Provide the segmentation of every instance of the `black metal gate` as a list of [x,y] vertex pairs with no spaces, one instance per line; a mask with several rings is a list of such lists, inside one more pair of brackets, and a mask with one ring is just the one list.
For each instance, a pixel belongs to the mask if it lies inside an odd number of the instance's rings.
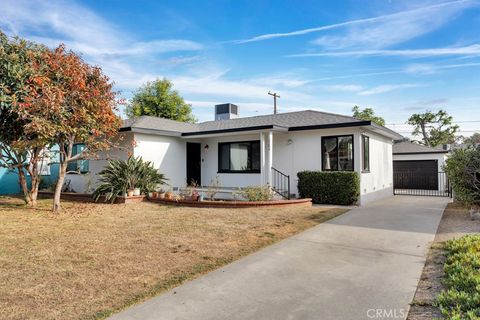
[[447,174],[444,172],[437,172],[434,174],[430,172],[425,173],[417,172],[398,171],[394,173],[393,181],[394,185],[394,195],[434,196],[443,197],[452,197],[452,189]]

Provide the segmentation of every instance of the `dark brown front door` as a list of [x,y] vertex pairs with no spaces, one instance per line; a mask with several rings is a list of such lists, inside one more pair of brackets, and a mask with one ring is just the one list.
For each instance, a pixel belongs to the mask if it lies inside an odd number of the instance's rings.
[[187,184],[190,185],[194,182],[198,185],[201,185],[201,143],[192,143],[188,142],[186,150],[187,164],[187,170],[186,174],[187,178]]

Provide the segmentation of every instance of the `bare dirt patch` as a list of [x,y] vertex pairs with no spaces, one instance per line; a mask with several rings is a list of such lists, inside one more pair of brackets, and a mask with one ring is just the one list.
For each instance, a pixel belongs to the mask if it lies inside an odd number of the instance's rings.
[[51,200],[41,200],[38,209],[25,208],[19,199],[0,197],[0,319],[88,319],[105,317],[113,312],[157,294],[268,245],[347,211],[339,208],[297,207],[233,209],[168,207],[152,203],[120,204],[115,205],[67,202],[63,203],[64,211],[57,216],[49,212]]
[[467,234],[480,233],[480,221],[471,219],[467,208],[457,203],[450,203],[445,210],[436,235],[435,240],[430,249],[416,292],[415,297],[412,303],[407,320],[421,320],[441,318],[441,315],[437,307],[432,306],[434,301],[443,288],[441,281],[444,274],[443,269],[445,258],[443,247],[443,243],[448,240],[455,238],[459,238]]

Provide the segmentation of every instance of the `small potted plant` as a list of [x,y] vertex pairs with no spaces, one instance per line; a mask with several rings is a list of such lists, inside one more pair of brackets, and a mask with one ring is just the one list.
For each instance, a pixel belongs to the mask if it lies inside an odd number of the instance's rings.
[[165,194],[165,199],[170,200],[172,200],[174,197],[174,195],[172,191],[167,191]]
[[193,190],[191,194],[191,200],[194,201],[199,201],[200,194],[199,193],[197,190]]
[[127,192],[127,197],[132,197],[134,194],[134,189],[128,189]]
[[133,195],[135,196],[140,196],[141,192],[141,189],[137,187],[135,188],[134,189]]
[[158,192],[158,197],[161,199],[165,199],[166,192],[164,191],[166,190],[160,189]]

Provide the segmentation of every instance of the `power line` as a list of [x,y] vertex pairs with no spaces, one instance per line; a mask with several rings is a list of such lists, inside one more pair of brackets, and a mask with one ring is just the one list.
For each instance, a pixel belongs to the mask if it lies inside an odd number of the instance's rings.
[[[470,120],[466,121],[453,121],[452,123],[458,124],[461,123],[476,123],[480,122],[480,120]],[[409,125],[406,123],[388,123],[385,125]]]
[[[456,133],[461,132],[465,132],[463,133],[470,132],[476,133],[476,132],[480,133],[480,129],[478,130],[462,130],[456,131]],[[397,133],[404,134],[410,134],[413,132],[411,131],[396,131]]]

